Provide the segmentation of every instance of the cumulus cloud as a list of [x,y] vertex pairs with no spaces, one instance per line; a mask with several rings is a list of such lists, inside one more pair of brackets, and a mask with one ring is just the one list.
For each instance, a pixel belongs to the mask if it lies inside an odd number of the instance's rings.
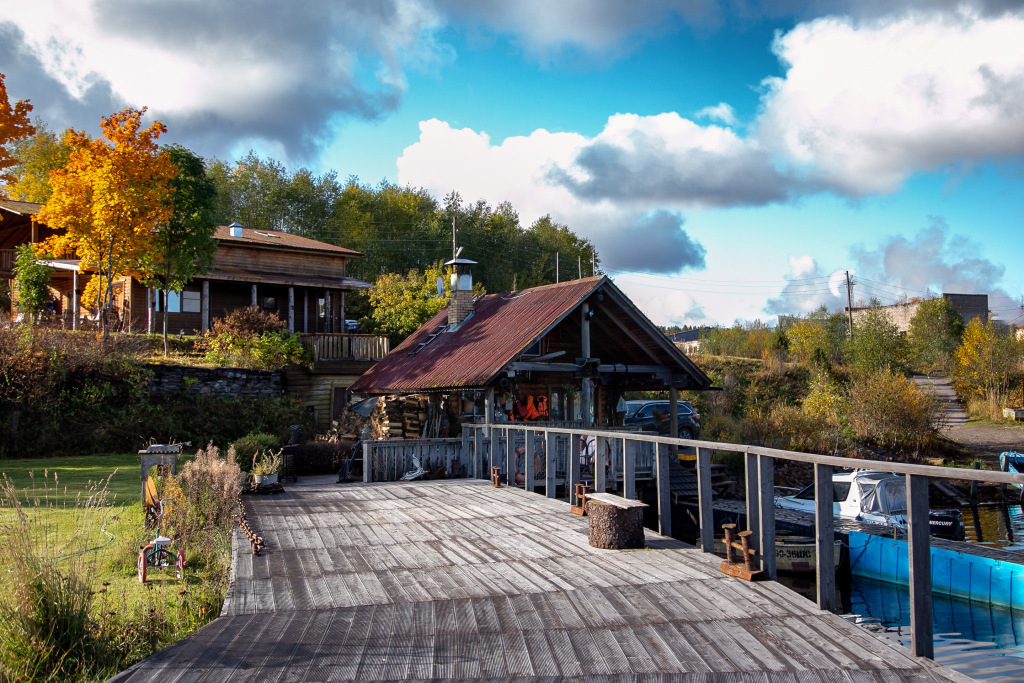
[[605,199],[583,199],[575,195],[563,184],[550,180],[553,175],[565,177],[581,176],[583,172],[572,165],[589,141],[579,134],[535,131],[530,136],[509,138],[495,145],[485,133],[466,129],[454,129],[445,122],[431,120],[420,123],[420,139],[405,150],[397,162],[399,183],[425,187],[441,197],[454,189],[467,199],[483,198],[492,203],[511,201],[526,225],[548,214],[592,241],[600,253],[605,267],[614,270],[633,270],[656,273],[671,273],[686,268],[703,269],[705,249],[683,229],[683,217],[666,209],[637,209]]
[[757,123],[759,138],[793,165],[838,192],[855,196],[893,192],[915,171],[939,169],[947,165],[1024,154],[1024,52],[1013,48],[1024,36],[1024,15],[985,18],[965,8],[951,14],[915,14],[864,22],[832,17],[807,22],[776,38],[773,50],[788,68],[784,76],[765,80],[764,110]]
[[712,120],[718,121],[728,126],[734,126],[738,122],[733,108],[727,103],[721,101],[718,105],[706,107],[695,113],[696,118],[708,118]]
[[811,312],[825,306],[829,311],[840,309],[847,305],[847,297],[845,288],[846,278],[845,271],[839,270],[825,271],[809,254],[789,258],[789,272],[784,277],[786,283],[779,295],[769,299],[764,308],[764,312],[771,315],[797,315]]
[[604,199],[643,205],[653,203],[689,208],[699,208],[765,204],[786,199],[796,183],[773,165],[771,152],[762,148],[756,140],[740,138],[732,130],[715,125],[701,126],[674,113],[643,117],[631,114],[620,114],[611,117],[602,132],[580,149],[569,170],[562,168],[552,172],[551,177],[585,200]]
[[35,91],[61,89],[66,95],[62,101],[102,107],[101,115],[126,106],[149,106],[152,114],[170,124],[182,137],[200,136],[224,149],[240,138],[274,141],[301,158],[311,155],[325,135],[328,124],[336,116],[372,118],[395,109],[405,88],[403,67],[445,57],[429,35],[437,21],[427,5],[411,0],[352,3],[283,3],[265,0],[240,3],[221,0],[174,2],[110,0],[38,0],[32,3],[7,3],[1,23],[5,36],[16,41],[5,48],[18,57],[7,73],[10,82],[28,80],[19,77],[34,73],[46,76]]

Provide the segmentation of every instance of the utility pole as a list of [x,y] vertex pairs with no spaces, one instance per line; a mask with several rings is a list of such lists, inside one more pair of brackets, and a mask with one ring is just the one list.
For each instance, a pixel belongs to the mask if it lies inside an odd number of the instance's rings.
[[456,245],[457,241],[456,222],[456,217],[453,213],[452,224],[453,243],[452,246],[453,250],[452,255],[452,260],[456,260],[457,249]]
[[853,341],[854,331],[852,308],[852,291],[848,269],[846,272],[845,270],[848,299],[848,307],[850,331],[850,340]]
[[592,276],[596,275],[596,251],[592,251]]
[[559,275],[559,252],[556,251],[556,283],[560,282]]

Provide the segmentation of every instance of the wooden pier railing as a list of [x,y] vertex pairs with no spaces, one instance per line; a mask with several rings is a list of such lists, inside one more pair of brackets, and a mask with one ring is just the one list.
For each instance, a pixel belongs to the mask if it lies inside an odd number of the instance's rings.
[[[594,437],[594,470],[588,478],[597,493],[616,487],[621,480],[624,497],[635,498],[637,480],[652,478],[657,481],[657,507],[660,534],[671,535],[670,459],[678,449],[696,450],[700,541],[703,552],[714,552],[714,538],[710,456],[714,452],[743,453],[745,463],[746,515],[754,546],[759,550],[775,546],[775,511],[774,468],[776,459],[813,464],[815,479],[815,516],[817,563],[817,602],[820,609],[835,611],[833,494],[832,473],[834,468],[874,469],[906,475],[911,608],[911,649],[915,655],[934,658],[928,502],[929,478],[1024,485],[1024,475],[999,472],[834,457],[737,444],[682,439],[631,432],[513,423],[489,424],[463,424],[463,439],[364,442],[365,481],[392,479],[391,473],[411,469],[411,454],[417,453],[433,462],[452,462],[457,456],[468,477],[490,479],[490,466],[497,466],[505,476],[517,472],[517,448],[523,445],[525,454],[538,454],[543,463],[541,475],[532,457],[520,458],[525,490],[533,490],[543,484],[547,497],[556,497],[556,484],[564,484],[570,496],[581,479],[580,444]],[[775,553],[761,552],[763,571],[772,579],[776,578]]]
[[389,351],[389,338],[385,335],[339,334],[317,333],[302,335],[301,340],[302,344],[313,356],[314,361],[353,360],[381,360]]

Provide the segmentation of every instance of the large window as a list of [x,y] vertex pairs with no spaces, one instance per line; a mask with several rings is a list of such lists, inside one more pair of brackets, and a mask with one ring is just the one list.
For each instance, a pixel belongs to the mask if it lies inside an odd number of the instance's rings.
[[[183,292],[169,291],[167,298],[167,313],[197,313],[201,312],[201,294],[198,292]],[[163,293],[158,291],[156,311],[162,311],[162,305]]]

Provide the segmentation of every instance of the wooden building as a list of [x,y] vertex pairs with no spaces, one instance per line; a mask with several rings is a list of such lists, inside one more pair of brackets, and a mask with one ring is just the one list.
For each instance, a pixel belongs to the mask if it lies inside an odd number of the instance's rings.
[[[345,333],[345,294],[349,291],[368,288],[369,284],[346,276],[346,260],[360,256],[359,252],[284,232],[252,229],[234,224],[218,227],[214,236],[218,246],[211,267],[180,292],[170,293],[168,304],[168,327],[175,332],[195,333],[209,329],[213,319],[239,308],[254,306],[279,315],[293,332],[318,333]],[[34,221],[40,205],[26,202],[1,201],[0,209],[0,278],[12,279],[16,246],[41,242],[57,232]],[[136,279],[125,277],[115,283],[115,313],[126,331],[155,331],[162,327],[160,298],[157,291],[146,287]],[[82,321],[96,317],[96,312],[83,305],[81,294],[90,275],[75,258],[57,258],[49,262],[54,269],[52,281],[56,312],[76,329]]]
[[669,390],[673,397],[678,389],[701,390],[710,387],[710,380],[604,275],[473,299],[467,272],[453,277],[458,283],[452,302],[352,384],[351,390],[375,394],[425,394],[446,396],[450,410],[463,421],[501,420],[618,425],[622,417],[615,411],[622,393],[631,390]]

